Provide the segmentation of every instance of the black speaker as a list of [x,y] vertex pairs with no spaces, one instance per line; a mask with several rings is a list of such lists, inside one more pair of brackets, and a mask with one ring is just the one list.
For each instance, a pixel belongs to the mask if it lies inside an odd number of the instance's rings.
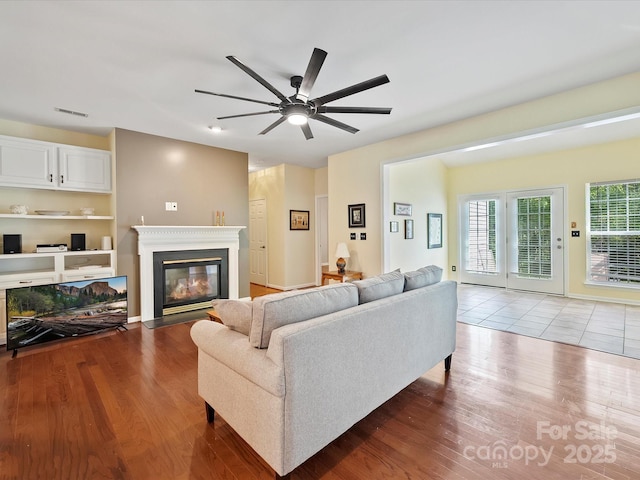
[[22,238],[21,234],[3,234],[3,254],[11,254],[22,253]]
[[76,234],[72,233],[71,236],[71,250],[74,251],[81,251],[86,250],[86,239],[85,234],[81,233]]

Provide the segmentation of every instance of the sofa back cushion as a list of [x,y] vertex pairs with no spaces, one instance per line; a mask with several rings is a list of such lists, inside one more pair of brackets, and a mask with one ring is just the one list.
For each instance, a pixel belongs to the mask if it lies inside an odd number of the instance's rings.
[[258,348],[268,348],[272,331],[284,325],[304,321],[358,305],[358,291],[354,285],[347,283],[341,283],[316,288],[272,294],[255,298],[253,302],[253,315],[249,338],[251,345]]
[[403,274],[399,270],[362,280],[352,282],[357,287],[359,296],[359,303],[363,304],[403,292],[405,280]]
[[405,278],[404,291],[408,291],[427,286],[441,281],[442,275],[442,269],[434,265],[420,268],[417,271],[407,272],[404,275]]
[[224,325],[231,329],[248,336],[250,332],[253,306],[251,301],[243,300],[220,299],[212,301],[212,305]]

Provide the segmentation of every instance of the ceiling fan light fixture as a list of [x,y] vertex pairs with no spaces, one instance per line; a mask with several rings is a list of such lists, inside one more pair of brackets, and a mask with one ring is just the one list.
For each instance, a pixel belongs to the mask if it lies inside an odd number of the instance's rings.
[[308,122],[308,118],[305,114],[299,113],[292,113],[287,116],[287,119],[290,124],[297,125],[303,125],[307,123]]

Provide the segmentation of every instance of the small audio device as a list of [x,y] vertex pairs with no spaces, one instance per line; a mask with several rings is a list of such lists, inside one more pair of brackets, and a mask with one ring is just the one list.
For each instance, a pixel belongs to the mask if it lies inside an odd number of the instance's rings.
[[84,233],[71,233],[71,251],[82,251],[86,250],[86,237]]
[[67,251],[67,244],[38,244],[36,248],[36,253],[51,253],[62,252]]
[[3,254],[17,254],[22,253],[22,238],[21,234],[3,234]]

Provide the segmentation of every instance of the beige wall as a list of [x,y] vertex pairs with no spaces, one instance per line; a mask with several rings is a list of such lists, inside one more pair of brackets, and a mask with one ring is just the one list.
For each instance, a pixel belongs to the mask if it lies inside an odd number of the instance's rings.
[[[349,238],[349,229],[347,225],[347,205],[357,203],[366,203],[366,228],[351,231],[367,231],[367,241],[357,243],[357,256],[353,267],[363,271],[366,277],[383,272],[383,256],[384,234],[389,226],[380,224],[385,217],[384,208],[391,208],[383,201],[384,165],[433,155],[440,151],[451,150],[493,138],[595,115],[640,106],[640,89],[636,88],[640,80],[640,72],[624,76],[471,118],[330,156],[328,162],[329,212],[329,244],[334,245]],[[453,207],[449,205],[447,218],[449,254],[457,250],[457,230],[451,216]],[[564,165],[563,171],[557,170],[558,176],[572,176],[574,167]],[[554,183],[568,183],[570,178],[563,179],[557,178]],[[572,217],[578,215],[570,211]],[[589,181],[602,180],[593,178]],[[606,296],[613,296],[606,291]],[[515,175],[510,179],[515,181]]]
[[58,143],[105,150],[110,150],[110,145],[109,138],[101,136],[81,133],[47,127],[0,119],[0,134],[11,136]]
[[[137,236],[130,226],[139,224],[142,215],[146,225],[213,225],[216,210],[225,211],[226,225],[239,225],[248,226],[248,154],[120,129],[115,130],[115,153],[117,161],[116,183],[117,221],[116,247],[118,251],[118,274],[127,275],[129,286],[138,285],[139,279],[137,251]],[[246,229],[240,232],[240,271],[239,296],[249,296],[248,233]],[[130,287],[129,316],[140,315],[139,292]],[[178,203],[178,212],[165,212],[165,201],[174,201]]]
[[[267,207],[267,232],[268,286],[285,290],[315,285],[315,201],[316,189],[326,185],[326,177],[310,168],[282,164],[249,175],[249,200],[265,199]],[[308,210],[310,214],[310,227],[309,231],[289,230],[289,210]]]
[[[638,158],[640,151],[640,138],[546,154],[449,169],[449,218],[453,220],[449,226],[449,233],[454,241],[458,238],[457,209],[457,195],[554,186],[565,186],[567,190],[567,217],[565,228],[568,232],[571,221],[577,223],[576,229],[581,231],[581,236],[576,238],[567,237],[564,243],[568,258],[568,295],[582,297],[597,297],[605,299],[621,299],[637,301],[639,292],[635,290],[585,285],[586,273],[586,237],[585,232],[587,215],[585,193],[585,184],[592,182],[635,179],[639,175]],[[458,248],[450,243],[449,261],[451,265],[459,265]]]
[[[392,270],[399,268],[403,271],[410,271],[428,265],[437,265],[443,269],[443,278],[447,278],[448,266],[447,223],[449,219],[447,212],[447,169],[439,159],[431,158],[402,163],[389,166],[388,181],[388,213],[384,235],[388,237],[388,266],[385,270]],[[443,215],[443,248],[427,249],[427,213],[438,213]],[[393,215],[393,202],[407,203],[412,205],[412,217]],[[412,219],[414,224],[414,239],[404,239],[404,219]],[[399,222],[399,233],[390,233],[390,220]]]
[[[7,218],[2,220],[0,227],[0,234],[22,234],[23,252],[27,253],[35,250],[37,244],[50,243],[63,243],[70,244],[70,233],[85,233],[87,249],[100,248],[102,236],[111,235],[111,221],[52,220],[40,219],[13,219]],[[56,210],[67,210],[78,215],[78,209],[85,206],[95,208],[96,215],[112,215],[111,202],[111,195],[22,188],[0,187],[0,212],[9,214],[9,206],[13,204],[23,204],[28,206],[31,212],[39,209]],[[0,135],[4,135],[76,146],[109,150],[108,138],[0,119]]]

